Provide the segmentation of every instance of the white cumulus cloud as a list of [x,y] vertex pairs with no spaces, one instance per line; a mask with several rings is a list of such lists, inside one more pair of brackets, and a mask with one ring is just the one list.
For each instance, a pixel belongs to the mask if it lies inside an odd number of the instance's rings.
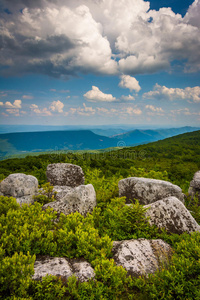
[[55,111],[53,112],[63,113],[64,104],[59,100],[57,101],[53,101],[50,106],[50,108],[49,106],[50,110]]
[[101,91],[100,90],[98,87],[94,86],[92,86],[92,90],[91,90],[84,94],[84,96],[88,101],[95,102],[112,102],[116,100],[116,98],[111,95],[113,94],[106,94]]
[[152,99],[156,99],[160,100],[165,99],[173,101],[174,100],[185,100],[195,102],[197,103],[200,102],[200,86],[192,87],[186,87],[185,89],[177,88],[170,88],[156,84],[154,87],[153,91],[149,91],[149,92],[143,94],[144,99],[145,98]]
[[31,104],[30,107],[31,111],[38,115],[43,116],[50,116],[53,114],[46,108],[41,109],[37,106],[39,105],[33,104]]
[[131,91],[135,91],[138,92],[142,89],[141,88],[138,81],[135,78],[128,75],[122,75],[121,78],[121,82],[120,80],[119,86],[123,88],[127,88]]
[[4,102],[6,103],[0,102],[0,106],[2,106],[9,109],[9,108],[12,109],[20,109],[21,107],[21,105],[22,101],[20,100],[15,100],[13,103],[13,104],[9,101]]

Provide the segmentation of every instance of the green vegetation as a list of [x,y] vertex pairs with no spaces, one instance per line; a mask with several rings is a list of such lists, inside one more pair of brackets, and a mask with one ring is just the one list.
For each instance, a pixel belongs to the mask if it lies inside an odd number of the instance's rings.
[[[125,198],[118,198],[118,181],[125,177],[133,176],[148,177],[167,180],[179,185],[186,193],[192,176],[200,167],[199,155],[200,151],[199,131],[165,140],[132,148],[128,148],[102,153],[75,153],[32,156],[21,159],[13,159],[2,161],[0,165],[0,180],[13,173],[23,173],[33,175],[37,177],[44,190],[44,194],[32,205],[25,205],[19,206],[14,198],[0,196],[0,299],[30,299],[34,300],[57,299],[103,299],[134,299],[138,300],[155,299],[200,299],[200,233],[186,234],[179,235],[167,233],[149,225],[144,215],[145,208],[136,201],[132,206],[125,206]],[[88,214],[85,218],[77,212],[66,217],[62,213],[58,222],[52,222],[57,218],[56,213],[49,209],[42,211],[42,205],[48,201],[53,201],[52,187],[46,182],[46,168],[48,163],[67,162],[76,164],[81,166],[85,172],[86,182],[94,185],[97,195],[97,205],[92,214]],[[116,240],[131,239],[148,238],[154,239],[161,238],[172,246],[174,250],[169,268],[162,268],[153,275],[147,277],[131,278],[122,267],[116,266],[112,258],[112,242]],[[96,273],[96,279],[83,283],[78,282],[75,277],[71,277],[68,281],[48,275],[41,281],[34,281],[30,278],[34,272],[33,267],[36,257],[41,255],[62,256],[70,258],[83,258],[90,262]],[[200,211],[196,198],[192,202],[188,196],[186,205],[200,225]]]

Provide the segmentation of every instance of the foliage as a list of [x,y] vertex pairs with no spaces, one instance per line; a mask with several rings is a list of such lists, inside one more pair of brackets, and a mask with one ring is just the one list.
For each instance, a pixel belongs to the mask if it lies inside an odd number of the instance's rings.
[[31,279],[31,275],[35,274],[33,268],[35,260],[35,256],[31,256],[28,252],[26,256],[22,252],[18,253],[16,252],[10,257],[6,257],[4,249],[0,246],[0,296],[5,298],[14,295],[18,297],[25,297],[28,295],[27,292]]
[[142,205],[141,206],[137,200],[135,204],[125,205],[125,197],[122,198],[117,198],[111,199],[111,201],[104,210],[100,209],[98,207],[94,209],[93,214],[96,228],[98,228],[101,235],[107,234],[113,240],[137,239],[138,238],[150,238],[156,236],[156,233],[159,234],[157,228],[150,226],[144,214],[146,210]]
[[[2,214],[0,217],[0,244],[2,244],[5,251],[6,255],[11,256],[16,252],[22,251],[25,255],[28,251],[32,254],[47,254],[54,255],[57,246],[54,241],[53,230],[54,224],[53,226],[52,220],[56,218],[56,213],[50,210],[42,211],[41,206],[38,202],[33,205],[29,206],[24,204],[20,210],[18,206],[16,210],[12,208],[8,211],[6,215]],[[1,201],[5,202],[4,196],[0,198]]]
[[200,223],[200,207],[199,202],[198,195],[197,195],[192,198],[187,193],[186,201],[185,205],[197,222],[199,225]]
[[57,193],[58,192],[53,192],[53,187],[54,189],[53,185],[52,185],[48,182],[46,183],[41,185],[40,194],[33,197],[34,201],[39,203],[43,205],[47,204],[47,203],[55,201],[55,197]]
[[71,258],[84,256],[87,260],[91,262],[98,257],[101,257],[102,255],[111,256],[112,243],[111,239],[106,235],[101,238],[98,233],[98,230],[94,228],[94,221],[92,216],[88,214],[87,218],[85,218],[77,212],[66,217],[65,215],[61,214],[60,218],[55,235],[55,239],[57,243],[57,252],[59,256],[66,256]]
[[4,214],[5,215],[7,215],[8,211],[14,209],[12,210],[17,210],[21,207],[20,206],[16,201],[16,199],[12,197],[8,197],[0,196],[0,216]]

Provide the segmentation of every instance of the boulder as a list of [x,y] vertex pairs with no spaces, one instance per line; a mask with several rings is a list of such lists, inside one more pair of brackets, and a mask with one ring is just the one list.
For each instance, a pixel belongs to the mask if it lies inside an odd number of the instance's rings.
[[49,164],[47,167],[46,175],[48,180],[52,185],[65,186],[75,187],[84,184],[84,175],[83,171],[81,167],[76,165],[65,163],[58,163],[54,164]]
[[168,197],[158,201],[149,205],[143,206],[148,209],[145,214],[149,218],[149,222],[151,225],[155,225],[160,228],[165,228],[168,232],[173,233],[181,234],[185,232],[190,233],[196,231],[200,231],[200,227],[181,201],[175,197]]
[[48,275],[52,275],[60,277],[67,280],[67,279],[73,275],[75,275],[79,281],[83,282],[88,280],[94,278],[95,275],[94,270],[88,262],[83,260],[65,259],[67,258],[54,257],[44,256],[36,260],[34,266],[34,270],[35,272],[32,278],[35,280],[41,280],[44,276]]
[[15,174],[11,174],[0,183],[0,187],[1,193],[5,196],[11,197],[11,196],[16,198],[16,199],[19,204],[26,203],[32,203],[33,201],[32,196],[38,193],[38,181],[34,176],[22,174],[23,173],[17,173]]
[[198,200],[199,198],[199,206],[200,204],[200,171],[199,171],[195,173],[193,179],[190,183],[190,186],[188,192],[189,194],[192,198],[192,200],[197,193]]
[[157,201],[169,196],[173,196],[177,197],[180,201],[184,202],[184,195],[182,192],[181,188],[169,182],[161,180],[152,179],[136,177],[131,177],[129,178],[123,179],[119,181],[118,185],[119,189],[119,197],[121,197],[125,196],[127,200],[127,204],[128,203],[132,202],[129,200],[133,200],[138,199],[140,203],[141,204],[146,205]]
[[81,185],[75,188],[65,187],[55,186],[53,190],[58,192],[56,196],[57,201],[51,202],[43,206],[43,209],[47,209],[49,207],[53,208],[53,210],[57,211],[60,215],[60,213],[64,213],[66,215],[76,212],[76,211],[85,216],[86,216],[88,212],[91,213],[96,205],[96,194],[94,188],[92,184],[87,184],[89,185]]
[[127,240],[114,242],[112,251],[114,254],[114,260],[116,265],[124,267],[127,271],[129,275],[136,277],[144,275],[146,276],[151,273],[155,273],[155,271],[163,267],[168,264],[172,253],[171,247],[165,242],[159,239],[157,240],[138,239],[136,240]]

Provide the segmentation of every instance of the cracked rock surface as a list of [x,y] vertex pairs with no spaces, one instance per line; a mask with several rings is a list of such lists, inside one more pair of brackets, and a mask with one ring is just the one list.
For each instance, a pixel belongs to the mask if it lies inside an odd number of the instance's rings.
[[114,260],[116,265],[124,267],[127,271],[129,275],[137,277],[143,275],[147,275],[154,272],[160,268],[168,264],[170,259],[172,250],[170,246],[165,242],[159,239],[157,240],[138,239],[136,240],[131,240],[117,241],[113,243],[113,247],[112,251],[114,254]]
[[148,209],[145,214],[148,217],[150,217],[149,222],[151,225],[155,225],[160,228],[165,228],[168,232],[173,233],[181,234],[185,232],[190,233],[196,231],[200,231],[200,227],[196,221],[181,201],[175,197],[168,197],[163,199],[149,205],[143,206]]
[[124,179],[120,180],[118,184],[119,190],[119,197],[121,197],[125,196],[127,200],[127,203],[131,203],[130,199],[134,201],[135,199],[139,199],[140,204],[146,205],[157,201],[169,196],[173,196],[177,197],[180,201],[184,202],[184,195],[180,187],[171,183],[167,181],[138,177],[131,177]]
[[34,274],[32,278],[35,280],[41,280],[44,276],[48,275],[52,275],[60,277],[67,280],[67,279],[73,275],[74,275],[82,282],[87,281],[90,279],[94,278],[95,275],[94,270],[88,262],[83,260],[69,259],[64,258],[60,257],[55,257],[43,256],[41,257],[35,261],[34,268],[35,273]]
[[76,211],[85,216],[86,216],[88,212],[91,213],[96,205],[96,194],[94,188],[92,184],[87,184],[89,185],[81,185],[77,187],[74,188],[58,186],[55,186],[53,191],[57,191],[58,192],[56,196],[57,201],[51,202],[43,206],[43,209],[47,209],[49,206],[59,213],[57,214],[63,213],[66,215],[76,212]]
[[83,185],[85,180],[84,178],[84,174],[82,168],[79,166],[67,163],[57,163],[53,164],[49,164],[47,167],[46,176],[47,174],[47,179],[52,185],[76,187],[76,186]]

